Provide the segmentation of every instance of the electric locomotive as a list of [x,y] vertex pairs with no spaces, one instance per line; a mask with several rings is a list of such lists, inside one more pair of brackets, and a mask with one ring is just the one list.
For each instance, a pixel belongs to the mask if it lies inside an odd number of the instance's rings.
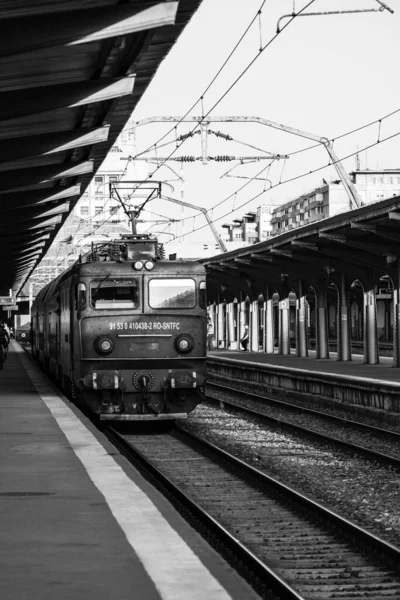
[[113,242],[93,245],[91,251],[40,291],[32,307],[32,350],[34,356],[48,373],[58,381],[65,393],[97,414],[101,420],[141,420],[185,418],[203,398],[206,370],[206,279],[204,266],[192,261],[170,261],[164,259],[162,246],[150,235],[131,234]]

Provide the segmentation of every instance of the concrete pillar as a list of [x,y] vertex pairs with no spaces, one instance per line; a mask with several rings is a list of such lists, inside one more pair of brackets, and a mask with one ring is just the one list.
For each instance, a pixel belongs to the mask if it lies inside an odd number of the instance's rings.
[[227,318],[228,340],[228,346],[230,350],[237,350],[237,342],[235,337],[234,316],[235,318],[234,311],[234,303],[232,302],[227,305]]
[[369,284],[370,289],[364,291],[364,364],[379,364],[379,353],[377,329],[376,305],[375,291],[371,283],[370,286]]
[[384,300],[384,338],[382,338],[386,341],[391,341],[391,301],[389,300]]
[[396,368],[400,367],[400,262],[398,259],[392,276],[394,288],[393,293],[393,358],[392,367]]
[[219,303],[217,307],[217,348],[225,348],[225,328],[224,307],[224,303]]
[[237,349],[241,348],[240,347],[240,320],[241,308],[241,304],[240,302],[236,302],[235,304],[234,302],[235,310],[235,318],[234,316],[235,322],[235,340],[237,345]]
[[316,292],[317,307],[316,308],[316,359],[329,359],[328,327],[327,305],[326,292],[326,282],[320,278]]
[[[306,297],[302,294],[296,301],[296,356],[301,357],[308,357],[308,339],[307,316]],[[300,293],[302,293],[301,288],[300,289]]]
[[259,333],[259,319],[258,304],[258,300],[252,302],[250,307],[251,313],[250,341],[249,347],[251,351],[259,352],[259,339],[258,341]]
[[273,302],[272,298],[268,298],[265,304],[266,305],[265,316],[265,326],[264,330],[265,342],[265,352],[272,354],[274,353],[274,325],[273,316],[274,318],[273,309]]
[[289,327],[290,323],[289,318],[289,298],[287,297],[279,302],[279,348],[278,353],[284,355],[290,355],[290,335]]
[[245,326],[246,322],[246,305],[245,301],[244,301],[240,303],[239,324],[239,340],[241,339],[244,334]]
[[394,290],[393,299],[393,358],[392,367],[396,368],[400,367],[400,305],[399,301],[400,297],[400,292],[398,284],[397,284]]
[[341,284],[339,290],[339,311],[337,323],[337,361],[351,361],[351,348],[350,325],[351,316],[348,301],[347,281],[344,272],[341,275]]

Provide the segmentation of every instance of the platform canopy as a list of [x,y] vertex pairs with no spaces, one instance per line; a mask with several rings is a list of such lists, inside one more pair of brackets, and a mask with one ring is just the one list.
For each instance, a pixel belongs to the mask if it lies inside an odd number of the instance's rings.
[[0,296],[8,295],[10,288],[16,295],[48,249],[57,232],[88,185],[129,118],[164,58],[199,5],[202,0],[159,1],[142,0],[5,0],[0,7]]
[[355,281],[360,281],[367,286],[386,277],[396,286],[400,286],[400,197],[398,196],[298,227],[259,243],[201,260],[207,270],[207,294],[209,302],[228,302],[248,296],[255,300],[269,288],[280,293],[291,290],[299,293],[302,285],[303,292],[309,286],[320,290],[334,282],[340,290],[344,278],[350,284]]

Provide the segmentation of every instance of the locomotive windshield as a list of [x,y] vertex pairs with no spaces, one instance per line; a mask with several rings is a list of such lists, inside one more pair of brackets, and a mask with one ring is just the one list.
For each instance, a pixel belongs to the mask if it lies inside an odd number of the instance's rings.
[[191,279],[152,279],[149,283],[149,304],[151,308],[193,308],[195,305],[195,281]]
[[115,279],[105,279],[97,281],[93,281],[91,285],[91,302],[94,309],[134,309],[139,307],[139,285],[137,280],[133,279],[127,279],[123,280]]

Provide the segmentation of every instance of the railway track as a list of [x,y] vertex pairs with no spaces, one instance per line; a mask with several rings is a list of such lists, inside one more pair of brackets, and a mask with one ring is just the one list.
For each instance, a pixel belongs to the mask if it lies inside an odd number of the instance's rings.
[[[395,432],[339,417],[278,400],[243,391],[213,382],[207,382],[207,402],[213,405],[221,405],[237,413],[254,417],[264,422],[276,424],[287,430],[300,432],[306,435],[349,449],[374,461],[400,469],[400,434]],[[267,412],[270,407],[284,411],[288,414],[295,414],[320,420],[333,426],[335,434],[320,433],[315,426],[307,427],[286,419],[282,412],[271,414]],[[347,432],[354,430],[365,435],[365,445],[356,444],[340,437],[340,432],[343,428]],[[219,396],[211,396],[209,391],[214,389],[221,393],[232,394],[238,398],[238,403]],[[392,445],[393,453],[398,452],[398,456],[372,448],[371,446],[387,445],[388,443]],[[243,404],[243,400],[257,402],[259,406],[255,409]]]
[[368,600],[396,599],[400,598],[400,549],[380,539],[306,497],[213,445],[178,428],[158,434],[128,433],[110,427],[108,434],[112,442],[159,487],[191,515],[190,519],[214,544],[255,588],[264,598],[271,598],[271,590],[277,598],[287,600],[351,600]]

